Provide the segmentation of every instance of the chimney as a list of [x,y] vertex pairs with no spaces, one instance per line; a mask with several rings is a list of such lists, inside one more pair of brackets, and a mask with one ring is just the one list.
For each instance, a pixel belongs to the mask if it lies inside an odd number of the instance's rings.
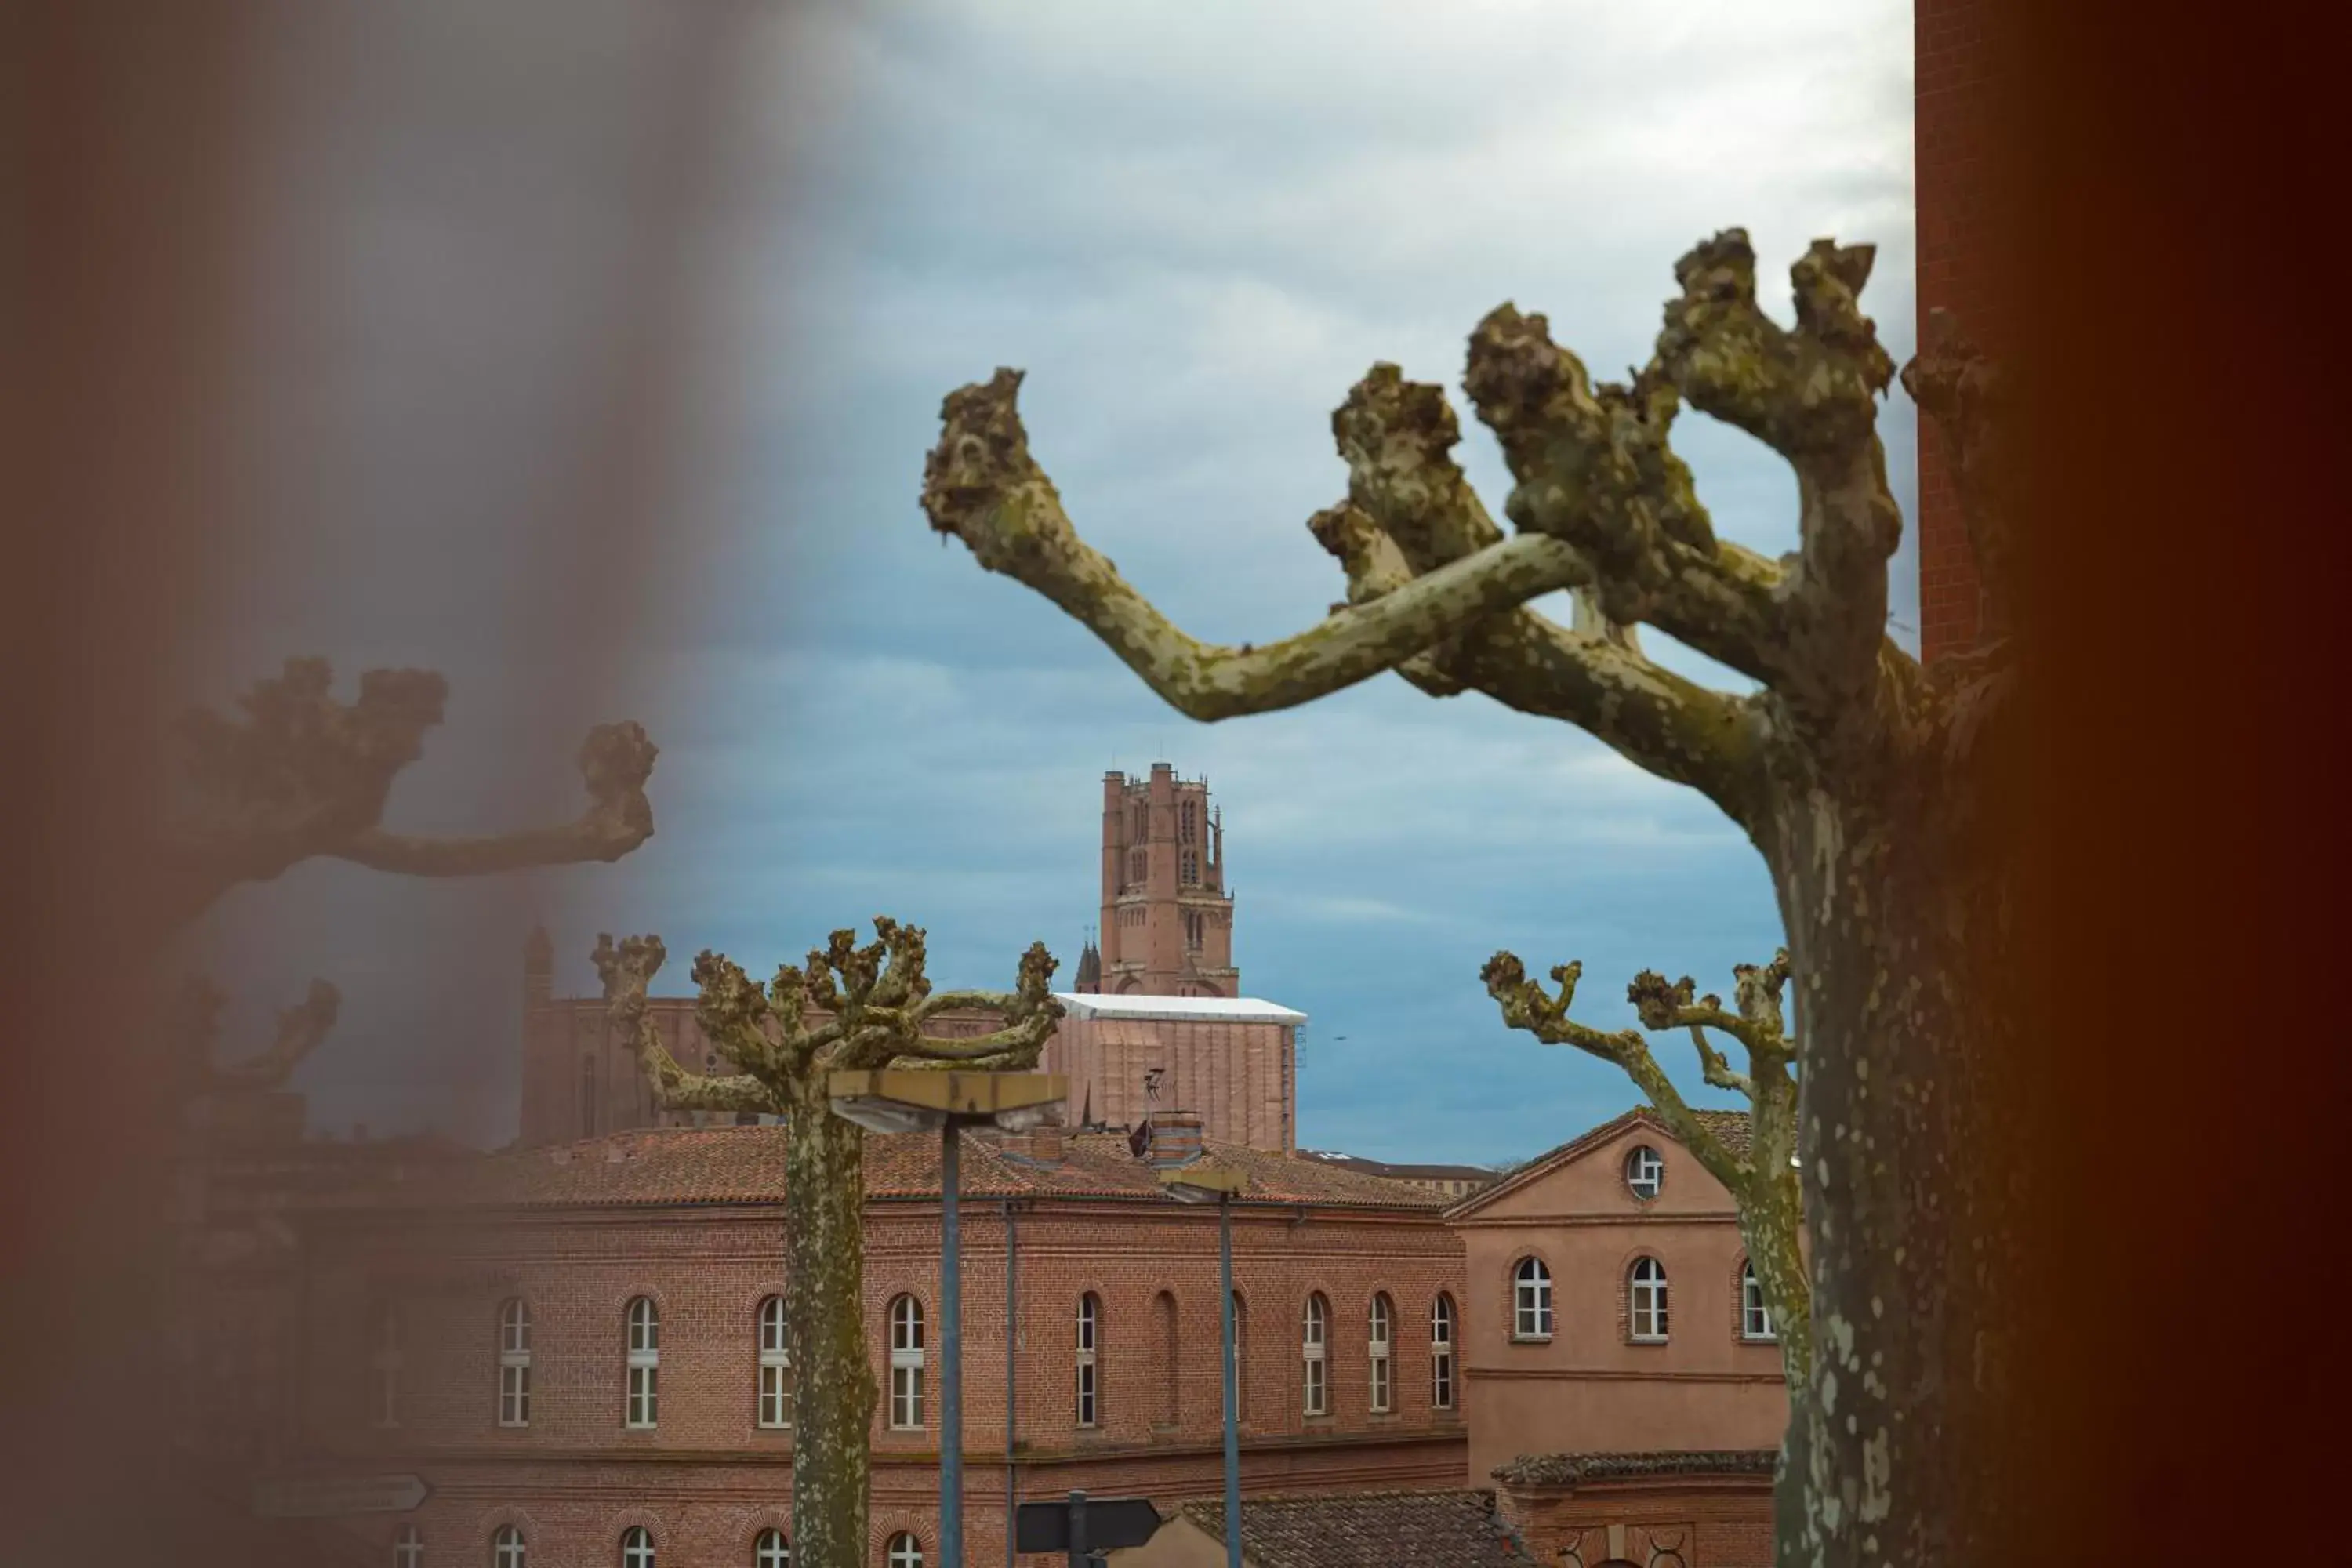
[[1014,1158],[1041,1165],[1058,1166],[1064,1159],[1066,1151],[1066,1128],[1056,1121],[1023,1131],[1004,1133],[1000,1144],[1001,1152]]
[[1155,1112],[1150,1119],[1150,1142],[1145,1159],[1156,1168],[1181,1165],[1199,1158],[1203,1152],[1202,1138],[1202,1118],[1199,1112],[1184,1110]]

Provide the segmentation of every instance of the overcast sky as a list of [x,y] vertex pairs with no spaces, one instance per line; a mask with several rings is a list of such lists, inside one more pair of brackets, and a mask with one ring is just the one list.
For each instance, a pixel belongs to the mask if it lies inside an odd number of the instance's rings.
[[[1785,268],[1818,235],[1879,245],[1866,304],[1899,362],[1913,344],[1910,6],[1855,0],[1666,4],[981,4],[807,8],[733,62],[760,86],[757,138],[730,221],[700,263],[722,331],[694,528],[662,568],[659,631],[604,708],[640,715],[661,742],[656,840],[622,866],[540,879],[499,907],[511,923],[556,909],[563,986],[585,990],[595,928],[659,931],[677,957],[663,988],[684,990],[686,954],[715,945],[762,973],[835,927],[884,910],[926,926],[940,982],[1003,984],[1024,944],[1043,936],[1071,969],[1096,905],[1100,775],[1163,760],[1208,781],[1224,816],[1244,989],[1308,1013],[1299,1084],[1301,1141],[1381,1157],[1485,1162],[1548,1149],[1638,1098],[1616,1070],[1502,1029],[1476,979],[1485,957],[1509,945],[1536,968],[1582,958],[1589,1022],[1624,1025],[1623,982],[1646,966],[1728,989],[1730,964],[1769,957],[1780,931],[1759,858],[1702,799],[1643,775],[1571,729],[1508,714],[1478,696],[1437,702],[1389,678],[1298,711],[1202,727],[1174,714],[1058,611],[931,535],[915,500],[946,391],[1019,365],[1031,443],[1088,540],[1196,636],[1263,643],[1318,620],[1341,584],[1303,523],[1345,492],[1328,416],[1375,360],[1447,386],[1466,430],[1460,455],[1497,515],[1507,487],[1497,452],[1458,390],[1468,329],[1503,300],[1538,311],[1601,378],[1646,359],[1677,256],[1718,227],[1750,230],[1771,310],[1786,321]],[[304,1070],[320,1121],[450,1121],[430,1091],[388,1068],[402,985],[358,975],[344,1037]],[[1769,452],[1693,413],[1675,430],[1721,533],[1773,554],[1794,546],[1794,482]],[[501,977],[459,1047],[478,1100],[459,1130],[491,1142],[511,1133],[514,989]],[[464,685],[416,789],[428,816],[475,727],[507,725],[530,701],[513,671]],[[442,650],[406,623],[331,653],[493,669],[492,649]],[[1899,497],[1912,512],[1915,416],[1897,389],[1881,419]],[[435,891],[380,893],[374,921],[430,925]],[[1907,543],[1893,572],[1896,634],[1910,643],[1916,570]],[[285,994],[321,962],[293,951],[251,985]],[[280,617],[268,633],[322,646],[336,628]],[[1660,657],[1729,686],[1734,679],[1648,634]],[[1696,1083],[1686,1043],[1660,1041],[1678,1081]],[[458,989],[513,972],[495,952]]]

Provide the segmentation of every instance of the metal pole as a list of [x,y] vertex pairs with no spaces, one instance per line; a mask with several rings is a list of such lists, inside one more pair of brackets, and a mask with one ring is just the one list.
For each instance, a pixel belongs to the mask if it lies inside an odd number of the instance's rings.
[[1073,1490],[1068,1495],[1068,1527],[1067,1559],[1068,1568],[1088,1568],[1088,1553],[1086,1523],[1087,1496],[1083,1490]]
[[1018,1331],[1017,1299],[1017,1230],[1013,1201],[1009,1196],[1003,1203],[1005,1238],[1006,1306],[1004,1336],[1006,1421],[1005,1457],[1005,1568],[1015,1568],[1015,1521],[1017,1510],[1016,1420]]
[[1223,1443],[1226,1554],[1227,1568],[1243,1568],[1237,1415],[1238,1409],[1231,1226],[1231,1194],[1219,1194],[1222,1288],[1221,1310],[1223,1364]]
[[940,1558],[944,1568],[963,1568],[961,1363],[959,1189],[960,1131],[951,1116],[944,1121],[942,1132],[942,1258],[940,1308],[942,1376],[940,1394]]

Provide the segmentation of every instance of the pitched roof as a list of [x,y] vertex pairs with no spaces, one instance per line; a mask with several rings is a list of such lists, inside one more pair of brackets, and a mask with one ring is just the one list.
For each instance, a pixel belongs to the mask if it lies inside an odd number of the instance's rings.
[[[448,1181],[403,1194],[406,1201],[473,1206],[587,1207],[781,1203],[785,1195],[785,1127],[766,1126],[649,1129],[490,1156]],[[966,1133],[960,1165],[961,1192],[970,1199],[1010,1196],[1166,1200],[1154,1167],[1134,1157],[1123,1133],[1069,1134],[1060,1161],[1048,1163],[1011,1153],[986,1138]],[[1249,1184],[1239,1202],[1412,1211],[1434,1215],[1444,1200],[1429,1191],[1308,1160],[1212,1142],[1204,1145],[1206,1162],[1243,1171]],[[935,1198],[940,1191],[940,1140],[935,1133],[868,1134],[865,1138],[865,1176],[868,1200]]]
[[1438,1163],[1392,1163],[1332,1151],[1300,1151],[1304,1157],[1318,1160],[1338,1167],[1399,1180],[1460,1180],[1489,1182],[1496,1179],[1496,1173],[1490,1168],[1472,1165]]
[[1522,1455],[1492,1471],[1495,1479],[1511,1486],[1573,1486],[1589,1479],[1675,1477],[1714,1478],[1759,1475],[1769,1479],[1775,1472],[1778,1456],[1772,1449],[1633,1453],[1549,1454]]
[[[1409,1563],[1418,1568],[1532,1568],[1532,1560],[1496,1515],[1491,1490],[1394,1491],[1349,1495],[1253,1498],[1243,1507],[1242,1530],[1244,1560],[1253,1568],[1390,1568]],[[1222,1500],[1188,1502],[1178,1510],[1220,1542],[1225,1539]]]
[[[1680,1142],[1657,1111],[1646,1104],[1629,1110],[1526,1163],[1507,1175],[1457,1201],[1448,1211],[1449,1217],[1465,1215],[1536,1180],[1633,1127],[1645,1125],[1670,1141]],[[1751,1149],[1751,1121],[1748,1112],[1695,1109],[1693,1115],[1735,1156],[1745,1156]]]

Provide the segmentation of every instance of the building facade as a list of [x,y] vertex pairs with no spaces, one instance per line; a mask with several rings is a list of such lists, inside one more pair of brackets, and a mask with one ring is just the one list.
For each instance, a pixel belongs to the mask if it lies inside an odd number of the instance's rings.
[[[768,1332],[782,1289],[782,1129],[659,1129],[499,1155],[443,1192],[413,1192],[339,1215],[308,1243],[312,1259],[297,1445],[339,1474],[417,1473],[432,1496],[419,1510],[348,1521],[354,1537],[402,1567],[492,1562],[495,1545],[511,1529],[531,1565],[618,1563],[627,1532],[644,1529],[663,1563],[755,1567],[763,1531],[789,1532],[791,1376]],[[968,1134],[962,1163],[962,1307],[966,1542],[970,1562],[1008,1562],[1003,1524],[1012,1500],[1059,1497],[1073,1489],[1173,1501],[1214,1496],[1222,1484],[1217,1211],[1171,1201],[1123,1137]],[[1234,1146],[1207,1146],[1250,1180],[1234,1217],[1244,1491],[1347,1492],[1459,1486],[1466,1467],[1463,1386],[1455,1357],[1464,1288],[1459,1246],[1429,1194],[1314,1163]],[[936,1139],[867,1136],[866,1337],[880,1396],[874,1426],[871,1559],[880,1568],[937,1559],[940,1233]],[[1162,1115],[1160,1156],[1194,1146],[1197,1120]],[[410,1565],[393,1554],[404,1539],[428,1555]]]
[[[1789,1414],[1780,1347],[1749,1272],[1731,1197],[1645,1108],[1626,1113],[1522,1167],[1446,1213],[1464,1247],[1465,1293],[1472,1310],[1464,1328],[1465,1398],[1471,1410],[1470,1475],[1482,1482],[1519,1456],[1777,1450]],[[1748,1119],[1737,1113],[1706,1112],[1727,1142],[1745,1146]]]

